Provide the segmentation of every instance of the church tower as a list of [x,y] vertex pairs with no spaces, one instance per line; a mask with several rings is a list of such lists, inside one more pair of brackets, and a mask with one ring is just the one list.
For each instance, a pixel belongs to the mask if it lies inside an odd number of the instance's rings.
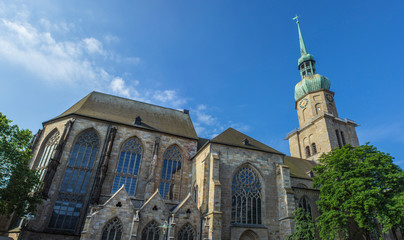
[[350,144],[357,147],[359,144],[355,128],[358,125],[352,120],[339,118],[334,97],[335,93],[329,90],[331,83],[329,79],[316,73],[314,56],[308,53],[306,47],[300,28],[298,17],[295,17],[298,29],[301,56],[298,60],[298,68],[300,72],[301,81],[296,84],[295,89],[295,108],[297,111],[299,122],[299,128],[289,133],[286,137],[289,141],[291,156],[301,158],[316,160],[320,157],[322,153],[330,151],[335,148],[340,148],[346,144]]

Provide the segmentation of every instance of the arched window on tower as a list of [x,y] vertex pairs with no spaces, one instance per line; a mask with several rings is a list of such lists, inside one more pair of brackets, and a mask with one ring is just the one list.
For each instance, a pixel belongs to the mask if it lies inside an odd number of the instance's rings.
[[345,140],[344,133],[343,131],[340,131],[341,135],[342,143],[344,147],[346,144]]
[[144,227],[144,228],[142,232],[141,239],[142,240],[159,240],[159,227],[157,223],[158,222],[153,221],[149,223]]
[[310,151],[310,147],[308,146],[307,145],[305,149],[306,153],[306,157],[310,157],[311,156]]
[[300,199],[299,204],[299,208],[303,208],[304,209],[309,213],[310,217],[312,217],[312,211],[310,203],[306,196],[304,196]]
[[73,146],[72,150],[59,191],[57,199],[54,206],[48,228],[70,230],[75,230],[78,224],[83,207],[86,202],[85,198],[89,185],[94,163],[99,149],[99,140],[94,130],[89,130],[82,133],[77,139]]
[[242,167],[237,171],[233,177],[232,186],[232,223],[245,224],[261,224],[261,186],[258,174],[249,166],[247,165]]
[[314,143],[310,144],[312,145],[312,153],[314,156],[317,152],[316,144]]
[[113,185],[112,192],[115,193],[121,186],[125,184],[125,188],[130,196],[134,196],[141,162],[143,149],[140,141],[136,138],[131,138],[124,143],[121,150],[119,158],[118,165],[116,170],[116,174]]
[[122,236],[122,225],[121,221],[117,218],[113,218],[115,219],[110,220],[104,228],[102,235],[101,240],[121,240]]
[[47,167],[51,158],[52,158],[54,154],[60,138],[59,130],[58,132],[57,130],[52,133],[46,142],[44,147],[43,148],[41,156],[39,162],[36,167],[36,169],[39,174],[41,182],[42,181],[45,175]]
[[338,130],[335,130],[336,135],[339,148],[341,148],[342,147],[341,142],[340,135]]
[[317,114],[319,114],[321,111],[321,105],[322,104],[318,103],[315,105],[316,113]]
[[179,200],[182,174],[182,156],[178,147],[174,145],[169,147],[164,154],[163,159],[163,165],[161,177],[160,192],[161,196],[165,199],[170,200]]
[[181,228],[178,233],[178,240],[192,240],[196,239],[196,236],[194,228],[188,223],[187,223],[182,227]]

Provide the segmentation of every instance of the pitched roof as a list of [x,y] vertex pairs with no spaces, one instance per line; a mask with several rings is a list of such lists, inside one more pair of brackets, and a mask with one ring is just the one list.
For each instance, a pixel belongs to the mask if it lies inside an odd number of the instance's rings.
[[285,156],[284,159],[284,163],[289,167],[290,171],[290,175],[293,177],[303,178],[308,179],[312,179],[308,174],[308,173],[313,167],[317,165],[314,161],[303,159],[293,157],[289,156]]
[[[63,117],[74,114],[123,124],[130,125],[142,128],[176,135],[194,139],[197,139],[197,135],[190,117],[190,115],[181,111],[162,107],[133,100],[97,92],[92,92],[71,107],[66,111],[55,118],[48,121],[47,122]],[[141,117],[141,124],[134,124],[137,117]]]
[[[280,152],[254,139],[232,128],[229,128],[211,140],[210,141],[211,143],[215,143],[233,146],[238,147],[255,150],[273,153],[281,154],[283,155],[284,154]],[[244,140],[247,139],[248,143],[244,144]]]

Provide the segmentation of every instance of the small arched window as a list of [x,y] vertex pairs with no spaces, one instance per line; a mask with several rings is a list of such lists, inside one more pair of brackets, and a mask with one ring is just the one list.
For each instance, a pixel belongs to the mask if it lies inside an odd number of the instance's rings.
[[194,229],[191,225],[192,224],[187,223],[179,230],[178,235],[178,240],[192,240],[196,239],[196,235]]
[[341,137],[343,146],[345,146],[346,145],[344,133],[343,131],[339,132],[341,133]]
[[312,145],[312,153],[314,156],[317,152],[316,144],[314,143],[310,144]]
[[59,131],[56,130],[56,131],[52,133],[46,142],[42,152],[41,157],[38,164],[36,168],[39,174],[40,178],[41,182],[42,181],[46,172],[47,167],[51,158],[52,158],[54,154],[59,141],[60,137]]
[[316,113],[317,114],[319,114],[321,111],[321,105],[322,104],[318,103],[315,105]]
[[125,185],[125,189],[130,196],[134,196],[141,162],[143,149],[140,141],[136,138],[132,138],[125,142],[122,147],[119,157],[118,165],[117,167],[116,174],[113,185],[112,192],[114,193],[123,185]]
[[257,173],[251,167],[247,165],[239,169],[235,174],[233,178],[232,185],[232,223],[247,224],[261,224],[261,186],[259,178]]
[[308,146],[307,145],[305,149],[306,151],[306,157],[310,157],[311,156],[310,151],[310,147]]
[[113,218],[115,219],[110,220],[104,228],[102,235],[101,240],[121,240],[122,236],[122,224],[118,218]]
[[312,216],[312,211],[310,203],[308,199],[306,199],[308,198],[304,196],[300,199],[299,204],[299,208],[303,208],[304,209],[309,213],[310,217]]
[[153,221],[149,223],[144,227],[144,228],[142,232],[141,239],[142,240],[159,240],[159,227],[157,223],[158,222]]
[[160,192],[161,196],[165,199],[170,200],[179,200],[180,192],[180,188],[182,173],[182,156],[178,147],[174,145],[169,147],[164,154],[163,161],[163,165],[161,177]]
[[83,207],[86,202],[85,195],[89,186],[90,178],[99,147],[99,140],[94,130],[89,130],[82,133],[77,139],[73,146],[72,150],[59,191],[57,199],[54,206],[48,228],[71,230],[75,230],[78,224]]

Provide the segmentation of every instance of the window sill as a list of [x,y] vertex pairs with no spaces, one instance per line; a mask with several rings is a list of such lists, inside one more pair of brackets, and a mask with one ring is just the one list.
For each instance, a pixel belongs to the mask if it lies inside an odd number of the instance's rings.
[[244,228],[258,228],[267,229],[267,226],[266,226],[262,224],[243,224],[237,223],[233,223],[232,222],[231,227]]

